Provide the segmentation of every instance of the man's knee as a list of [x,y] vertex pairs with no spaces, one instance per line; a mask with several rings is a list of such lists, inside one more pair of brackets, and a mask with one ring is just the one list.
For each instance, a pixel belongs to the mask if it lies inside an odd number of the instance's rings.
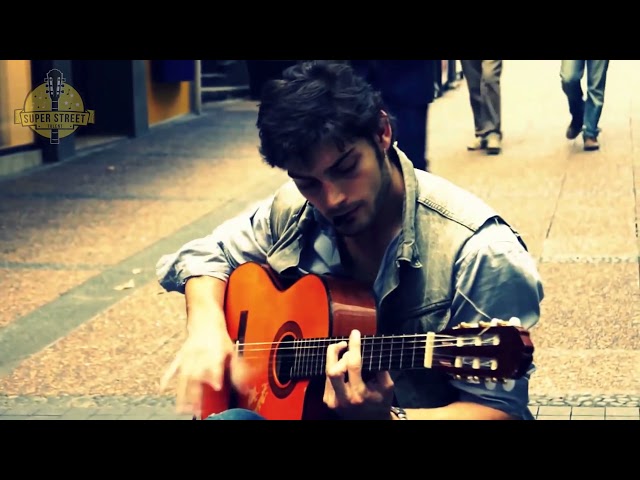
[[209,416],[206,420],[265,420],[265,418],[253,411],[247,409],[237,408],[233,408],[223,412]]
[[582,78],[584,74],[584,69],[577,64],[573,61],[569,61],[562,64],[560,72],[561,83],[564,88],[575,88],[576,85],[580,84]]
[[502,71],[502,60],[483,60],[482,65],[482,77],[484,82],[489,84],[493,83],[495,84],[499,83]]
[[581,82],[581,78],[574,75],[567,77],[561,77],[561,82],[562,90],[566,93],[573,92],[577,90],[580,86]]

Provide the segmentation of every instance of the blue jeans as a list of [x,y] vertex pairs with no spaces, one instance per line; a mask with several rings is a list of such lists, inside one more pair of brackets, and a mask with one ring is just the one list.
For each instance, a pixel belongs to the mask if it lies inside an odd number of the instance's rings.
[[[584,137],[597,138],[600,131],[598,125],[603,108],[605,87],[609,60],[562,60],[560,73],[562,88],[568,99],[570,113],[573,117],[572,125],[578,127],[582,126]],[[587,90],[586,102],[583,98],[583,93],[581,81],[586,69],[587,74],[586,78]]]
[[206,420],[265,420],[265,418],[253,411],[247,409],[237,408],[233,408],[217,414],[210,415]]

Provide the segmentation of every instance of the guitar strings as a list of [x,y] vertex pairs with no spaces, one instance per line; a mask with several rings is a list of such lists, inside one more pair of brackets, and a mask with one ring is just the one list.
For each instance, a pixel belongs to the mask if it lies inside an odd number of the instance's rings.
[[[331,339],[321,339],[305,338],[280,342],[260,342],[236,343],[237,347],[242,348],[243,352],[252,352],[271,351],[273,346],[279,345],[278,352],[289,350],[311,350],[325,347],[329,344],[334,344],[349,340],[347,336],[342,339],[335,337]],[[361,348],[367,347],[372,350],[385,352],[386,350],[393,351],[395,347],[422,348],[426,348],[427,342],[426,335],[422,334],[416,335],[407,335],[388,337],[362,337],[361,342]],[[465,337],[459,337],[443,335],[442,338],[435,337],[433,344],[434,348],[459,346],[458,341],[459,338],[465,339]],[[477,346],[476,341],[477,337],[470,336],[466,339],[473,341],[462,345]],[[489,344],[493,345],[493,339],[481,339],[480,346]]]
[[[379,355],[381,360],[389,361],[391,359],[412,358],[412,350],[406,351],[404,353],[398,352],[392,352],[390,350],[386,352],[375,352],[374,356],[365,355],[365,357],[371,360]],[[320,359],[324,360],[326,358],[326,354],[318,352],[299,357],[299,361],[303,363],[307,362],[310,360]],[[264,359],[265,355],[259,355],[258,352],[252,352],[248,355],[242,355],[242,360]],[[432,357],[440,359],[447,358],[455,358],[459,356],[451,353],[434,353]],[[277,355],[281,359],[293,359],[297,357],[296,355],[289,353]],[[416,349],[413,353],[417,352],[421,353],[421,349]],[[389,354],[383,358],[382,354]]]
[[[379,353],[390,353],[390,356],[386,357],[385,359],[401,358],[406,357],[410,357],[411,350],[408,354],[406,351],[403,355],[401,352],[393,352],[390,350],[386,352],[375,352],[375,357]],[[306,355],[301,357],[301,361],[306,361],[310,359],[326,359],[326,354],[318,352],[310,355]],[[433,358],[455,358],[459,355],[452,354],[434,353]],[[243,355],[241,358],[245,360],[256,359],[263,359],[265,355]],[[286,353],[278,356],[281,358],[295,358],[296,356],[292,354]],[[255,354],[256,352],[250,352]]]
[[[377,359],[377,363],[381,364],[382,362],[392,364],[395,360],[402,361],[406,358],[407,360],[416,358],[416,353],[421,354],[426,351],[426,341],[406,343],[400,348],[394,348],[388,345],[378,348],[362,349],[361,355],[364,357],[363,363],[373,364]],[[318,362],[324,362],[326,358],[326,351],[320,346],[308,346],[304,347],[285,347],[277,349],[277,355],[281,360],[288,361],[298,358],[295,363],[302,365]],[[246,360],[260,359],[264,357],[267,352],[271,352],[271,349],[263,348],[256,349],[247,349],[242,351],[242,358]],[[437,353],[435,349],[454,346],[455,345],[434,345],[433,360],[454,359],[461,356],[453,353]],[[492,343],[486,342],[480,345],[474,344],[473,347],[492,346]],[[420,354],[418,358],[425,358]]]
[[[280,344],[293,343],[297,341],[308,342],[315,342],[329,344],[339,343],[342,341],[348,341],[349,337],[345,336],[337,336],[339,337],[325,338],[296,338],[292,340],[287,340],[280,342],[247,342],[245,343],[239,342],[235,344],[239,346],[255,346],[260,345],[267,346],[271,346]],[[425,342],[427,338],[427,334],[405,334],[401,335],[383,335],[377,336],[363,335],[361,338],[361,342],[391,341],[393,342],[397,341],[401,342],[410,339],[417,343],[420,341]],[[450,341],[461,337],[450,335],[442,335],[436,334],[433,341],[438,342]],[[418,342],[414,340],[418,338]]]
[[[306,356],[298,361],[291,361],[296,357],[291,354],[285,354],[280,358],[281,363],[289,367],[289,375],[293,376],[320,375],[325,373],[326,361],[326,356],[322,354],[318,353],[312,355]],[[364,371],[379,371],[397,368],[424,368],[424,356],[415,356],[405,352],[405,356],[397,352],[388,357],[378,359],[368,358],[375,361],[362,361],[362,367]],[[480,358],[474,357],[476,364],[468,360],[462,364],[457,366],[459,368],[465,364],[470,368],[479,373],[488,370],[494,371],[494,359],[490,358]],[[439,363],[447,366],[454,367],[457,355],[449,354],[437,354],[435,352],[431,358],[433,363]],[[254,355],[242,358],[250,363],[253,360],[264,361],[264,356]]]
[[[405,368],[422,368],[427,344],[427,337],[425,333],[384,337],[362,336],[361,345],[363,359],[362,364],[365,369],[376,370],[391,369],[395,366]],[[276,350],[279,361],[283,364],[288,364],[291,376],[319,375],[323,373],[326,363],[326,344],[340,341],[339,337],[331,339],[324,338],[288,340],[280,343],[291,346],[281,346]],[[434,351],[431,357],[431,362],[439,362],[453,366],[460,355],[449,353],[437,353],[437,348],[458,346],[459,339],[467,340],[469,346],[480,347],[494,344],[491,338],[484,339],[477,336],[460,337],[448,335],[436,335],[433,344]],[[273,351],[269,346],[273,346],[277,342],[259,342],[254,344],[250,343],[238,344],[249,348],[243,348],[242,358],[247,361],[264,359],[265,353]],[[493,358],[479,358],[476,354],[473,358],[477,363],[474,369],[479,373],[485,370],[493,370]],[[388,341],[376,345],[376,341],[383,339]],[[465,364],[473,365],[468,359]],[[307,344],[312,342],[316,344]]]

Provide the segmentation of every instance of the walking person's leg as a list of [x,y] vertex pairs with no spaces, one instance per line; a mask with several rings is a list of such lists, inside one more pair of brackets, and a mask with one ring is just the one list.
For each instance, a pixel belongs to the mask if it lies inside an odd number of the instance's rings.
[[424,152],[425,162],[425,170],[429,172],[429,114],[429,110],[430,104],[427,104],[425,111],[425,148]]
[[600,130],[598,126],[604,103],[605,86],[609,60],[587,60],[587,96],[585,104],[584,125],[584,150],[597,150],[599,146],[597,139]]
[[483,109],[482,113],[483,123],[483,133],[486,137],[487,141],[487,153],[492,154],[497,154],[501,152],[502,129],[501,128],[501,87],[500,83],[502,71],[502,60],[482,60],[482,75],[481,88]]
[[584,122],[585,103],[583,99],[583,93],[581,85],[581,81],[585,68],[585,60],[561,60],[561,66],[560,73],[562,89],[566,96],[568,101],[570,114],[572,118],[566,132],[567,139],[574,139],[579,135],[582,130]]
[[482,60],[460,60],[464,78],[465,78],[469,93],[470,105],[472,110],[473,116],[475,134],[475,138],[467,147],[468,150],[480,150],[486,148],[486,142],[483,131],[484,129],[482,109],[483,111],[481,86],[482,76]]
[[406,154],[409,159],[417,169],[427,170],[426,149],[427,110],[424,105],[395,105],[391,111],[396,118],[396,128],[397,132],[396,136],[399,148]]

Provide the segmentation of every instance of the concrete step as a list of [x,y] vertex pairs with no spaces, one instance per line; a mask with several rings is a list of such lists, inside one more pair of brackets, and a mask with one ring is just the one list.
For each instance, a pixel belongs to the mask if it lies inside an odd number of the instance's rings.
[[201,94],[202,102],[217,101],[233,98],[248,97],[250,94],[250,90],[249,85],[241,85],[237,86],[214,86],[202,87]]
[[227,79],[227,75],[220,73],[201,73],[201,83],[203,87],[207,87],[222,86],[228,85],[229,83]]
[[203,87],[215,87],[238,86],[242,86],[248,83],[248,80],[243,78],[234,78],[229,75],[225,73],[201,73],[201,83]]

